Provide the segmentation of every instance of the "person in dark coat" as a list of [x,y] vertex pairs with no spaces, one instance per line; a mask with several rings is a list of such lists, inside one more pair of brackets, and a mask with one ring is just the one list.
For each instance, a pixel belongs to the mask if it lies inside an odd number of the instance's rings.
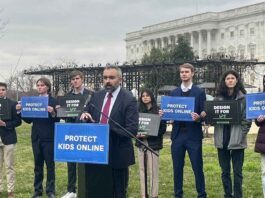
[[[149,172],[145,170],[144,160],[146,151],[146,160],[148,169],[150,173],[150,196],[153,198],[158,198],[159,176],[159,156],[154,155],[154,154],[147,150],[137,142],[135,143],[138,148],[139,171],[140,175],[141,195],[142,198],[145,198],[146,192],[149,189],[145,189],[145,183],[148,181],[145,181],[145,173]],[[141,91],[139,99],[139,113],[146,113],[157,114],[159,113],[159,109],[156,102],[154,95],[151,90],[145,89]],[[142,134],[138,134],[137,137],[151,148],[158,153],[161,148],[162,150],[163,144],[163,135],[166,130],[166,121],[161,121],[159,129],[158,136],[149,136]]]
[[206,198],[207,194],[205,190],[205,182],[203,169],[202,148],[202,138],[203,138],[201,113],[203,112],[204,104],[206,97],[204,91],[195,85],[193,85],[194,67],[190,63],[185,63],[179,66],[180,73],[180,77],[182,82],[180,87],[175,89],[171,92],[170,96],[177,97],[194,97],[195,99],[194,110],[191,114],[192,122],[179,121],[175,120],[173,126],[171,137],[172,142],[171,147],[171,151],[173,163],[174,179],[174,184],[175,198],[183,198],[183,170],[185,163],[185,155],[186,151],[188,152],[194,174],[197,193],[197,198]]
[[255,152],[260,153],[261,157],[261,169],[262,173],[261,178],[262,176],[262,183],[263,195],[265,198],[265,117],[264,115],[260,115],[255,121],[256,124],[259,128],[260,126],[258,133],[255,145]]
[[14,198],[15,176],[15,170],[14,166],[15,158],[15,148],[17,141],[17,137],[15,128],[21,125],[21,120],[17,113],[16,108],[16,104],[18,103],[6,97],[7,93],[7,86],[4,82],[0,82],[0,96],[1,100],[5,100],[7,104],[8,108],[7,111],[10,111],[10,118],[8,118],[0,117],[0,196],[2,192],[4,187],[2,186],[4,185],[3,178],[4,174],[3,170],[4,164],[6,168],[5,174],[6,172],[7,184],[8,198]]
[[[54,134],[55,122],[59,122],[59,118],[56,117],[56,105],[58,105],[57,100],[51,96],[50,92],[51,90],[51,84],[49,79],[43,77],[43,78],[38,79],[36,85],[39,96],[43,96],[48,97],[48,108],[49,118],[21,118],[27,123],[32,123],[31,139],[32,143],[32,147],[34,158],[34,193],[32,198],[36,198],[43,195],[43,189],[44,167],[44,161],[47,168],[46,189],[46,193],[49,198],[55,198],[55,173],[54,150]],[[21,104],[18,104],[16,108],[19,111],[21,111]]]
[[[89,96],[90,98],[93,94],[93,92],[87,89],[83,86],[84,76],[82,72],[78,70],[75,70],[70,73],[71,85],[72,88],[71,91],[66,94],[66,96],[81,95],[85,96],[86,100]],[[67,193],[61,198],[75,198],[77,197],[76,190],[77,172],[76,174],[76,163],[72,162],[68,162],[67,164],[68,174],[68,178]],[[80,122],[79,118],[77,117],[71,117],[64,120],[68,123],[76,123]]]
[[[109,164],[106,166],[95,166],[102,168],[101,172],[95,171],[96,172],[90,171],[89,176],[93,177],[92,184],[98,192],[94,192],[99,194],[110,184],[105,184],[106,176],[101,174],[103,170],[113,175],[111,181],[114,194],[107,197],[121,198],[125,198],[126,195],[129,177],[129,166],[135,164],[135,159],[133,146],[131,136],[127,135],[121,126],[134,135],[136,135],[138,130],[138,119],[139,119],[136,99],[133,97],[132,93],[120,87],[122,77],[122,73],[119,67],[113,66],[104,67],[103,78],[104,89],[99,91],[94,94],[89,105],[85,109],[86,112],[81,115],[81,120],[105,124],[109,124],[110,129],[109,144]],[[88,164],[88,169],[91,170],[94,166],[92,164]],[[106,198],[101,195],[97,195],[98,198]],[[91,189],[91,186],[86,187]],[[111,120],[107,118],[111,117]]]

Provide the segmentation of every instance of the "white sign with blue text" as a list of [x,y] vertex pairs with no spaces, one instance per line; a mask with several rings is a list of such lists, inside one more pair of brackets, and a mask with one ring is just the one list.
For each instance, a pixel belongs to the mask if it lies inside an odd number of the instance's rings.
[[74,123],[55,123],[55,144],[54,148],[55,154],[55,161],[70,162],[86,163],[99,164],[108,164],[109,144],[109,125],[103,124]]
[[22,105],[21,111],[21,115],[22,117],[37,118],[48,118],[48,97],[44,96],[24,96],[22,97],[21,98],[21,107]]
[[249,119],[255,119],[260,115],[265,115],[265,93],[258,93],[256,94],[247,94],[246,97],[246,118]]
[[192,112],[194,112],[195,100],[195,98],[193,97],[179,97],[163,96],[161,99],[161,108],[163,112],[162,120],[168,120],[187,121],[193,121],[191,115]]

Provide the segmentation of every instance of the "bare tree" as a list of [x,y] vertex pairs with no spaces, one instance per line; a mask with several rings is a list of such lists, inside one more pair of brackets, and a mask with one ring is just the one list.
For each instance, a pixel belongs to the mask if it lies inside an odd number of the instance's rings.
[[9,97],[14,99],[17,100],[23,95],[36,95],[36,89],[34,89],[34,87],[36,83],[36,78],[33,76],[24,74],[24,73],[22,70],[11,75],[10,76],[6,81],[8,89],[9,90],[8,95]]

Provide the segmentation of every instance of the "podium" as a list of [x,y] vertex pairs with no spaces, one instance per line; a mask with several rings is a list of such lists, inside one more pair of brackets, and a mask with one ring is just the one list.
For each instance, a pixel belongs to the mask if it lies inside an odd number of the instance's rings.
[[78,163],[78,198],[110,198],[114,197],[113,189],[112,172],[112,167],[108,164],[109,160],[109,125],[101,124],[73,123],[55,123],[55,157],[55,161],[72,162]]
[[78,198],[114,198],[113,189],[112,172],[112,168],[108,165],[92,164],[78,164]]

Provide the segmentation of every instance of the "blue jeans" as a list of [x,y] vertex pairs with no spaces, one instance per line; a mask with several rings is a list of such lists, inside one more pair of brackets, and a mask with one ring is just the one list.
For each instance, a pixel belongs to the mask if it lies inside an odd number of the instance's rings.
[[[222,172],[221,176],[224,190],[224,197],[227,198],[241,198],[243,197],[242,188],[242,183],[243,179],[242,170],[244,159],[244,149],[231,150],[223,149],[218,149],[218,154],[219,164],[221,168]],[[233,196],[232,190],[231,169],[231,159],[232,161],[233,172],[234,180],[234,194]]]

